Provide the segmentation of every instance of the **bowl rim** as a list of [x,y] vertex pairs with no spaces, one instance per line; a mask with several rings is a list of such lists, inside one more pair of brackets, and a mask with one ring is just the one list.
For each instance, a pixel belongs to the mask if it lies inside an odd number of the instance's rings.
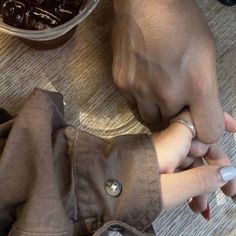
[[0,22],[0,30],[1,32],[16,36],[25,38],[30,39],[45,40],[49,40],[60,36],[66,33],[81,22],[94,10],[97,5],[99,1],[100,0],[84,0],[86,1],[85,6],[79,14],[68,21],[56,27],[42,30],[32,30],[22,29],[7,25],[1,21]]

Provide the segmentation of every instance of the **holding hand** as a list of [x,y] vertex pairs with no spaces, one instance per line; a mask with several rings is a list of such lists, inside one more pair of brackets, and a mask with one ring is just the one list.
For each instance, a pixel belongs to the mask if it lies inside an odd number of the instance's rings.
[[195,125],[198,131],[198,138],[205,143],[215,143],[222,134],[224,129],[223,114],[221,106],[218,97],[218,88],[216,78],[216,65],[215,44],[211,34],[209,28],[198,7],[193,0],[162,1],[150,0],[145,1],[141,0],[114,0],[113,48],[113,72],[114,82],[128,100],[137,105],[142,119],[149,124],[155,125],[158,130],[167,126],[169,120],[180,112],[185,107],[189,108]]
[[[151,138],[156,149],[161,175],[161,182],[163,206],[164,210],[167,210],[174,207],[183,202],[192,199],[189,203],[192,210],[196,212],[203,212],[207,209],[208,203],[208,194],[214,192],[220,188],[227,196],[234,197],[236,194],[236,169],[231,166],[231,161],[227,156],[216,144],[212,145],[206,145],[197,139],[193,139],[193,135],[192,131],[189,127],[178,122],[173,122],[168,129],[159,134],[154,134]],[[225,123],[226,131],[231,132],[236,132],[236,122],[229,114],[225,113]],[[191,123],[192,119],[189,112],[184,112],[179,115],[180,119],[183,119]],[[203,158],[207,161],[208,165],[204,165],[202,158]]]

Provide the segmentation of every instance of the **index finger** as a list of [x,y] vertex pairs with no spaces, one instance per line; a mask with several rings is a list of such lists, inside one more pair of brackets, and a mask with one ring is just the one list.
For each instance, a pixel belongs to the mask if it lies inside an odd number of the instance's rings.
[[[212,145],[209,149],[208,152],[204,158],[208,163],[210,165],[229,166],[233,165],[232,164],[231,161],[227,155],[216,145]],[[234,179],[230,181],[220,189],[224,192],[224,194],[230,197],[232,197],[236,195],[236,179]]]

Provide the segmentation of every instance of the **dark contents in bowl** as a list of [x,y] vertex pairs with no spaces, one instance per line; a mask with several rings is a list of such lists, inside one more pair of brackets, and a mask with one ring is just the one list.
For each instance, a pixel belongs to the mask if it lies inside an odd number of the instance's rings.
[[84,0],[0,0],[0,13],[4,23],[19,28],[31,30],[42,30],[48,28],[55,27],[64,23],[68,21],[78,14],[83,6]]

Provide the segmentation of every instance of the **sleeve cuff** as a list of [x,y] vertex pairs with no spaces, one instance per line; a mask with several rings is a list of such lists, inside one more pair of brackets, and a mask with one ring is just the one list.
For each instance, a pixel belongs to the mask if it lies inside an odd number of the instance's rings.
[[[86,133],[80,132],[79,134],[76,154],[75,171],[77,181],[76,185],[78,190],[77,195],[79,207],[82,217],[85,221],[95,217],[96,221],[92,230],[96,230],[96,225],[101,225],[112,220],[122,221],[142,231],[150,225],[156,218],[160,214],[162,206],[159,169],[156,151],[148,135],[133,135],[117,137],[107,142]],[[118,197],[111,196],[105,189],[107,181],[112,180],[117,180],[122,186],[122,191]]]

